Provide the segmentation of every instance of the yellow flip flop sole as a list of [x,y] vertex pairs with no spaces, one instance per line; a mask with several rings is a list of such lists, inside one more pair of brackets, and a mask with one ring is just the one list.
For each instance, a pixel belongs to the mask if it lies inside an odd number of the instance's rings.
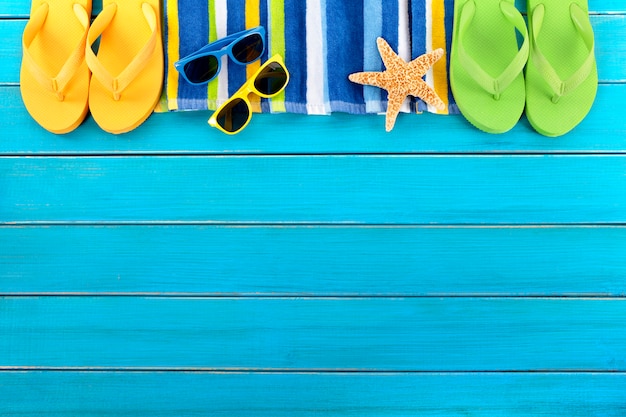
[[[92,74],[89,92],[89,105],[93,118],[102,129],[110,133],[119,134],[133,130],[145,121],[154,110],[160,98],[163,81],[164,63],[159,0],[103,0],[103,10],[94,21],[89,31],[86,59]],[[97,57],[93,51],[91,45],[101,37]]]
[[35,121],[49,131],[58,134],[67,133],[79,126],[87,114],[90,73],[85,61],[85,48],[91,11],[91,0],[56,0],[52,2],[41,0],[33,0],[30,17],[23,34],[23,56],[20,74],[20,87],[22,98],[26,108]]

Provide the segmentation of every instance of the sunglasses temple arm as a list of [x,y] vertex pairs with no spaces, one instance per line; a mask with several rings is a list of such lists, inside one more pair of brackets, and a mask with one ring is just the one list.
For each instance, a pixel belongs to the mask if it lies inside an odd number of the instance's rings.
[[218,51],[222,49],[232,43],[232,39],[223,38],[210,44],[206,45],[200,49],[194,52],[186,57],[184,58],[189,58],[204,54],[204,53],[209,52]]
[[234,42],[234,41],[259,31],[258,27],[248,30],[235,33],[219,39],[206,45],[200,49],[187,56],[187,58],[202,54],[211,51],[216,51],[220,50]]

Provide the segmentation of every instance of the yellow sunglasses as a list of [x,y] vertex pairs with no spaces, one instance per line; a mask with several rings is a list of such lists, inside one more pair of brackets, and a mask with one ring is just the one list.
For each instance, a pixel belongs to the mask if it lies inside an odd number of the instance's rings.
[[208,121],[209,125],[218,129],[227,134],[236,134],[245,128],[249,122],[252,116],[251,106],[248,96],[253,93],[263,98],[270,98],[280,93],[287,85],[289,81],[289,74],[281,56],[277,54],[264,63],[244,84],[239,90],[235,93],[223,104],[217,109]]

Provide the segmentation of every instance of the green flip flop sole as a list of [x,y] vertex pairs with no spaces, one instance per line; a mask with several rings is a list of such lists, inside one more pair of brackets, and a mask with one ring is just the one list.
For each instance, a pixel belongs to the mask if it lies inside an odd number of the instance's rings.
[[[528,58],[529,49],[528,34],[524,18],[514,6],[514,0],[456,0],[454,4],[454,26],[450,67],[450,80],[452,91],[459,109],[468,121],[481,130],[491,133],[502,133],[511,129],[519,120],[524,110],[526,91],[523,70]],[[518,45],[517,32],[521,33],[523,40],[522,46]]]
[[552,137],[562,135],[570,131],[582,121],[591,109],[597,92],[598,78],[594,50],[594,34],[589,20],[587,0],[528,0],[529,34],[531,41],[531,50],[526,71],[526,115],[532,126],[541,134]]

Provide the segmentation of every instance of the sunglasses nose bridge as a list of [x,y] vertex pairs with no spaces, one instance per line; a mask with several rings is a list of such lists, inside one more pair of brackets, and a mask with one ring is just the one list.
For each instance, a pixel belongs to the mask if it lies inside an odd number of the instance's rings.
[[249,105],[250,105],[250,101],[249,96],[252,94],[259,96],[263,96],[256,88],[254,85],[255,78],[250,78],[246,83],[241,92],[241,95],[248,104]]

